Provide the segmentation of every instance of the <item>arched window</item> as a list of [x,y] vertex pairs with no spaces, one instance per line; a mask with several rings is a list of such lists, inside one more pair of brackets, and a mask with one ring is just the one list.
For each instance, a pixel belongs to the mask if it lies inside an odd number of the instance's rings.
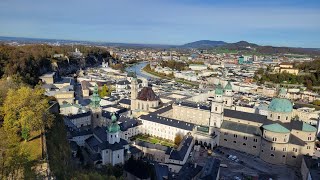
[[147,111],[149,109],[149,105],[147,103],[146,108]]

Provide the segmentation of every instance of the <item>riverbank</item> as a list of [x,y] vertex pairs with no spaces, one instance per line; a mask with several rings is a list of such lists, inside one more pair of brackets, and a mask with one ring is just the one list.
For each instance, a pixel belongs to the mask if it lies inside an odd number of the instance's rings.
[[148,69],[148,64],[143,68],[142,67],[141,71],[145,72],[154,76],[157,76],[157,78],[161,78],[165,79],[174,80],[176,82],[185,84],[193,86],[198,86],[199,84],[200,83],[188,81],[181,79],[168,76],[161,74],[158,73],[153,71],[149,68]]
[[126,72],[135,72],[138,78],[139,77],[140,77],[148,79],[155,78],[160,78],[157,76],[155,76],[147,72],[145,72],[142,70],[145,66],[149,64],[149,62],[145,61],[137,63],[136,63],[130,66],[127,66],[125,69]]

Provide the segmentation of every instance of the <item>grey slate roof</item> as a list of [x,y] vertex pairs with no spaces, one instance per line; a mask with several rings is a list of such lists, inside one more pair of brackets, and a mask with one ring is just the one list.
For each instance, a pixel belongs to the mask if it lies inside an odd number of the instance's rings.
[[199,179],[204,180],[215,180],[219,178],[218,176],[217,178],[219,170],[221,161],[219,159],[215,159],[212,157],[210,157],[207,161],[203,169],[203,171]]
[[117,84],[122,85],[127,85],[131,83],[127,80],[121,80],[123,81],[118,81]]
[[131,100],[129,99],[122,99],[118,102],[121,104],[125,104],[130,105],[131,104]]
[[191,102],[183,101],[185,102],[179,102],[176,104],[181,104],[181,106],[185,106],[193,108],[198,108],[204,110],[209,110],[210,112],[211,108],[211,107],[206,105],[198,104]]
[[120,130],[122,131],[126,131],[130,128],[135,127],[139,125],[139,123],[137,119],[131,118],[124,116],[120,116],[119,120],[118,121],[120,122],[119,127],[120,125]]
[[241,119],[255,122],[262,123],[266,123],[268,121],[266,116],[258,114],[252,113],[250,113],[239,111],[227,109],[224,109],[224,117],[228,117],[237,119]]
[[131,154],[136,154],[142,152],[142,151],[134,146],[130,146],[129,149]]
[[97,149],[98,147],[102,150],[107,149],[111,149],[112,151],[122,149],[125,147],[123,146],[128,144],[128,142],[120,138],[120,142],[118,143],[111,144],[107,141],[108,135],[107,137],[106,127],[102,126],[103,127],[97,127],[93,129],[93,134],[96,136],[93,136],[87,139],[86,142],[90,147],[95,151],[99,150]]
[[100,144],[99,143],[99,148],[102,150],[109,149],[113,151],[117,150],[124,149],[124,145],[127,145],[128,143],[128,142],[122,139],[121,138],[119,143],[117,143],[111,144],[106,141]]
[[173,149],[170,154],[170,159],[176,160],[183,161],[183,159],[186,157],[184,156],[188,156],[188,154],[186,154],[188,150],[188,149],[190,146],[193,139],[193,137],[191,136],[185,136],[183,139],[183,140],[179,146],[178,149]]
[[229,121],[225,121],[227,120],[223,121],[222,126],[221,124],[221,128],[230,130],[234,131],[241,132],[249,134],[261,135],[261,131],[259,127],[245,124]]
[[87,144],[90,148],[96,152],[98,151],[98,147],[100,143],[94,136],[92,136],[84,141],[86,142],[84,143],[88,143]]
[[140,116],[140,120],[141,119],[149,121],[154,122],[161,124],[170,126],[185,130],[192,131],[195,125],[191,123],[186,123],[188,122],[181,121],[174,119],[158,116],[158,115],[154,113],[156,112],[145,115]]
[[101,127],[97,127],[93,129],[93,133],[99,140],[103,142],[106,141],[107,141],[108,136],[107,135],[107,131],[106,133],[107,128],[103,126]]
[[68,118],[70,120],[84,117],[89,116],[91,116],[91,111],[89,111],[87,112],[78,114],[74,114],[66,116],[66,118]]
[[70,133],[72,137],[83,136],[92,134],[92,132],[89,128],[89,130],[75,131],[70,131]]
[[181,170],[177,174],[173,173],[170,173],[170,175],[168,177],[169,180],[193,180],[196,175],[198,175],[203,168],[204,167],[197,165],[195,168],[195,165],[190,163],[186,163],[186,164],[182,166]]

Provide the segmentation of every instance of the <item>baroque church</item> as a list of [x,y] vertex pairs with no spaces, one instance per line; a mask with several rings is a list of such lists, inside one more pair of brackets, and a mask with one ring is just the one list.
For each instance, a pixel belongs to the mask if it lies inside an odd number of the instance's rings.
[[146,83],[144,86],[141,90],[142,91],[138,92],[138,82],[136,76],[134,76],[131,81],[131,111],[136,114],[142,111],[143,112],[148,112],[153,111],[150,109],[158,107],[160,104],[160,98],[156,95],[152,89],[152,87],[149,87]]
[[[195,144],[200,144],[210,148],[217,146],[222,146],[248,153],[256,156],[267,162],[274,164],[280,164],[299,165],[303,155],[308,155],[312,156],[314,152],[314,146],[316,135],[316,128],[302,121],[294,120],[292,116],[293,108],[293,104],[286,97],[286,89],[281,89],[278,96],[271,101],[268,107],[268,116],[258,114],[245,112],[236,110],[233,104],[233,95],[232,86],[230,82],[223,88],[220,83],[215,89],[215,94],[210,106],[198,104],[191,102],[178,102],[159,108],[155,111],[150,112],[139,117],[142,122],[142,133],[151,135],[171,140],[174,140],[175,134],[191,134],[195,139]],[[134,81],[133,83],[131,104],[132,110],[159,105],[159,99],[150,99],[138,99],[137,91],[134,87]]]

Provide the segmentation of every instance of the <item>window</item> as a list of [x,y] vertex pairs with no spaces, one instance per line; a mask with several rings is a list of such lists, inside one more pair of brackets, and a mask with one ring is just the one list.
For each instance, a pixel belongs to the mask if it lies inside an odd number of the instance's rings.
[[274,157],[274,154],[272,154],[269,156]]
[[292,158],[296,158],[296,156],[292,156]]
[[236,143],[236,141],[233,141],[233,143]]
[[254,142],[257,142],[257,140],[258,139],[254,138]]
[[217,111],[217,107],[215,107],[215,111]]
[[278,119],[280,119],[280,116],[278,116]]
[[264,152],[262,149],[261,152]]
[[286,148],[283,148],[283,151],[286,151]]
[[288,120],[288,116],[287,115],[286,120]]
[[243,143],[244,146],[246,146],[246,143]]
[[224,135],[228,135],[227,131],[226,133],[225,131]]
[[237,135],[235,134],[234,133],[234,137],[237,138]]
[[270,114],[270,117],[272,117],[272,114]]
[[272,148],[270,149],[275,151],[275,147],[270,147]]
[[118,157],[119,159],[119,155],[118,153]]
[[297,152],[297,148],[293,148],[293,152]]
[[112,134],[111,137],[112,139]]
[[307,149],[310,149],[310,146],[307,146]]
[[99,118],[99,115],[97,113],[96,118]]
[[224,141],[227,141],[227,139],[224,139]]
[[308,136],[308,140],[311,140],[313,138],[309,137]]
[[247,140],[247,137],[244,136],[244,139]]
[[256,146],[253,146],[253,148],[256,148]]
[[273,141],[277,141],[277,138],[273,138]]
[[281,157],[285,157],[285,155],[284,155]]

